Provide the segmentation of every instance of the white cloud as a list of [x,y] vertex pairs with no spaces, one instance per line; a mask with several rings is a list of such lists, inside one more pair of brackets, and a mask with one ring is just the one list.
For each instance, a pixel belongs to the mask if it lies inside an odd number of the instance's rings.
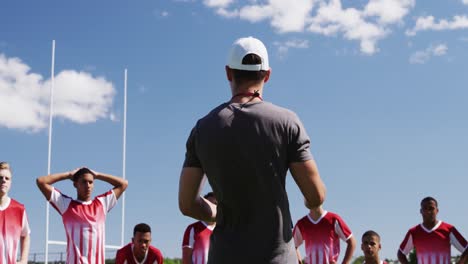
[[468,0],[462,0],[463,4],[468,5]]
[[374,16],[378,17],[379,22],[383,24],[389,24],[398,23],[402,21],[403,17],[407,15],[410,9],[415,6],[415,0],[370,0],[366,6],[364,10],[364,15],[369,16]]
[[[43,79],[41,75],[30,72],[30,67],[24,63],[18,58],[8,58],[4,55],[0,53],[0,102],[0,126],[27,131],[38,131],[47,127],[49,112],[50,89],[51,81]],[[112,84],[103,78],[96,78],[85,72],[78,72],[70,70],[59,72],[55,78],[54,101],[54,116],[60,117],[78,123],[87,123],[94,122],[101,118],[109,118],[112,103],[115,90]]]
[[414,36],[417,32],[422,31],[427,31],[431,30],[435,31],[450,30],[464,29],[468,28],[468,16],[454,16],[451,21],[444,19],[439,20],[439,22],[435,22],[434,16],[427,16],[425,17],[419,17],[416,22],[414,28],[405,32],[409,36]]
[[340,0],[293,0],[287,1],[283,0],[245,1],[219,0],[205,0],[204,4],[209,8],[213,8],[218,15],[231,18],[237,18],[254,23],[268,21],[272,27],[280,33],[295,32],[306,32],[329,36],[339,35],[348,40],[360,41],[360,51],[366,54],[373,54],[378,51],[377,42],[387,36],[390,32],[389,27],[393,24],[402,24],[404,18],[415,5],[415,0],[369,0],[362,10],[355,8],[343,8]]
[[257,22],[266,19],[270,19],[271,26],[280,32],[299,32],[303,31],[307,20],[314,5],[315,0],[291,0],[287,1],[281,0],[269,0],[267,4],[259,5],[249,5],[245,6],[240,9],[240,18],[253,22]]
[[280,58],[284,58],[287,54],[289,50],[289,49],[294,48],[301,49],[308,48],[309,46],[309,41],[307,40],[292,39],[294,40],[290,40],[283,42],[275,42],[274,45],[278,47],[277,48]]
[[204,0],[203,2],[206,6],[214,8],[225,8],[229,6],[233,1],[234,0]]
[[427,62],[432,56],[442,56],[447,54],[448,48],[446,44],[441,44],[434,46],[430,46],[424,50],[417,51],[410,56],[409,61],[412,64],[423,64]]

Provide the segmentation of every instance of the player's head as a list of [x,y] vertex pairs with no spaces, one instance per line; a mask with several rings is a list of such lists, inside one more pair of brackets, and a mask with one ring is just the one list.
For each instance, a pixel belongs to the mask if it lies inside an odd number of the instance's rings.
[[203,196],[204,198],[217,205],[217,200],[213,192],[209,192]]
[[86,168],[81,168],[72,175],[72,179],[74,186],[77,190],[77,195],[79,200],[86,201],[90,200],[94,187],[94,181],[95,175],[90,169]]
[[372,230],[368,230],[362,235],[361,244],[361,248],[366,258],[377,258],[380,250],[381,248],[380,237],[378,233]]
[[421,200],[420,207],[421,205],[420,212],[423,218],[423,222],[435,222],[436,220],[437,215],[439,211],[438,207],[438,203],[436,199],[432,197],[428,196]]
[[139,223],[141,224],[137,224],[134,228],[132,240],[133,246],[134,246],[133,251],[135,256],[138,257],[144,257],[150,245],[152,239],[151,236],[151,230],[150,226],[144,223]]
[[10,165],[6,162],[0,162],[0,195],[2,196],[7,195],[11,187],[11,181],[12,175]]
[[268,54],[266,47],[260,40],[252,37],[244,37],[236,40],[233,44],[229,53],[226,69],[228,80],[237,88],[244,85],[253,85],[268,81],[270,73]]

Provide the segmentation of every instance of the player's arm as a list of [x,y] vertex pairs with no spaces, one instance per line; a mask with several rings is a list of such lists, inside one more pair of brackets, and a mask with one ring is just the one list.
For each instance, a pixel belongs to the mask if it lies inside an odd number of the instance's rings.
[[115,263],[116,264],[123,264],[125,261],[125,253],[123,249],[123,248],[119,250],[118,250],[116,254]]
[[298,248],[296,248],[296,253],[298,261],[299,264],[303,264],[302,259],[302,257]]
[[406,255],[399,249],[397,255],[398,259],[401,264],[408,264],[409,262]]
[[468,259],[468,248],[466,248],[462,254],[458,262],[456,263],[459,264],[463,264],[467,263]]
[[182,170],[179,183],[179,193],[178,197],[179,203],[179,208],[182,213],[187,216],[200,220],[211,222],[215,222],[217,212],[216,205],[204,198],[199,195],[199,191],[202,184],[204,173],[201,168],[193,167],[184,167]]
[[113,191],[116,197],[116,199],[118,199],[126,189],[128,186],[128,181],[120,177],[119,177],[112,175],[94,171],[92,171],[95,175],[95,179],[100,180],[106,182],[110,184],[114,187]]
[[357,244],[356,239],[352,236],[346,241],[347,245],[346,250],[342,263],[342,264],[346,264],[350,263]]
[[36,184],[47,200],[48,201],[50,200],[53,188],[53,184],[60,181],[65,180],[71,180],[73,175],[77,170],[73,170],[73,171],[51,174],[50,175],[38,177],[36,180]]
[[20,247],[21,253],[19,261],[18,260],[17,264],[26,264],[28,263],[28,259],[30,246],[30,236],[28,233],[28,235],[20,237]]
[[185,246],[182,250],[182,264],[192,264],[192,257],[193,249],[191,247]]
[[317,207],[323,203],[325,199],[326,190],[325,186],[320,177],[317,166],[314,160],[306,160],[308,161],[297,162],[293,162],[289,165],[291,173],[296,183],[307,201],[306,205],[310,208]]

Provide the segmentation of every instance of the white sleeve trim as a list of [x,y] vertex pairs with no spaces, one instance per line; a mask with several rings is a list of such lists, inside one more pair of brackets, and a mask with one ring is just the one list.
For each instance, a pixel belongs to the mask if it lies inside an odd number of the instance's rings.
[[49,202],[53,204],[57,209],[61,215],[67,210],[70,203],[71,203],[72,199],[63,195],[53,187],[51,194],[51,196]]
[[299,227],[300,226],[295,226],[297,227],[293,230],[295,231],[293,235],[294,243],[296,248],[300,247],[302,245],[303,241],[303,239],[301,231]]
[[192,227],[190,231],[188,245],[189,246],[192,248],[193,248],[195,241],[195,231],[194,229],[196,228]]
[[410,234],[407,242],[406,243],[404,248],[402,250],[400,247],[400,251],[405,255],[408,255],[410,252],[414,247],[413,242],[412,235]]
[[335,221],[335,232],[338,234],[339,238],[343,240],[343,241],[347,241],[350,237],[351,238],[353,234],[351,233],[347,238],[345,235],[343,231],[341,226],[338,221]]
[[460,252],[463,253],[466,249],[467,247],[468,249],[468,245],[464,248],[460,242],[452,232],[451,231],[449,235],[451,244]]
[[98,198],[101,202],[103,205],[104,209],[104,213],[106,214],[116,205],[117,201],[115,194],[113,190],[111,190],[111,193],[103,196],[98,197]]
[[31,233],[30,226],[29,228],[29,223],[27,218],[26,209],[23,214],[22,225],[21,237],[25,237]]

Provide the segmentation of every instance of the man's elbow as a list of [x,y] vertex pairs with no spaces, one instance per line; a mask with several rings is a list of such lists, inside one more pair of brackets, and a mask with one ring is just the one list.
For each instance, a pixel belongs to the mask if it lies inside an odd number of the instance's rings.
[[320,206],[324,203],[325,199],[325,191],[321,192],[319,191],[312,197],[308,199],[306,197],[306,207],[310,209],[319,207]]
[[121,185],[121,187],[123,191],[127,189],[128,185],[128,180],[124,179],[123,178]]
[[40,189],[40,187],[45,185],[44,177],[39,177],[37,178],[36,179],[36,184]]
[[180,200],[179,201],[179,209],[182,214],[186,216],[191,216],[191,212],[192,212],[191,208],[191,203]]

